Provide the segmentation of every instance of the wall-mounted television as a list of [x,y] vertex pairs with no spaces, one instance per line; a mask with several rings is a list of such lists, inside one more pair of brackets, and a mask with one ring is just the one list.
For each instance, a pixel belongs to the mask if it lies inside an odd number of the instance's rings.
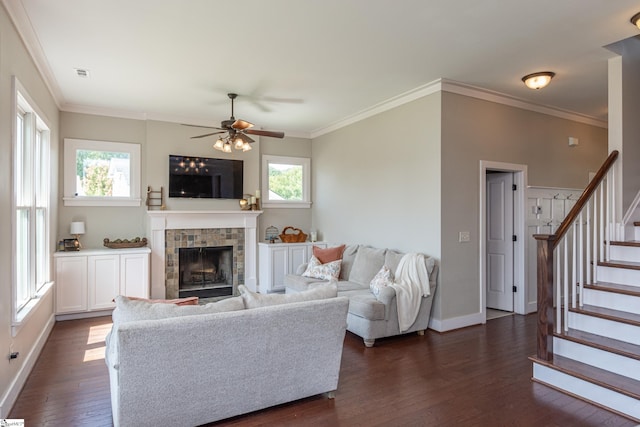
[[176,198],[204,198],[239,199],[243,197],[243,160],[220,159],[174,155],[169,155],[169,197]]

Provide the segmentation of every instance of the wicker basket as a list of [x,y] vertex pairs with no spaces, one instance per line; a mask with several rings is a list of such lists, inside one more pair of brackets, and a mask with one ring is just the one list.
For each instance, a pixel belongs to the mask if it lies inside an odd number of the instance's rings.
[[125,240],[117,242],[115,241],[111,242],[107,237],[103,241],[105,247],[114,249],[133,248],[138,248],[143,247],[147,245],[147,238],[137,238],[131,241]]
[[[283,229],[281,234],[279,236],[283,243],[294,243],[305,242],[307,238],[307,234],[306,234],[300,229],[288,226]],[[287,232],[292,229],[292,232]]]

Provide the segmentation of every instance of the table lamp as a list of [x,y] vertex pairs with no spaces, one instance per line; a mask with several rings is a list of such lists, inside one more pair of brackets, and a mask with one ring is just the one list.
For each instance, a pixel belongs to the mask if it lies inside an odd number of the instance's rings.
[[82,248],[82,247],[79,240],[79,235],[85,234],[85,223],[81,221],[77,221],[79,222],[72,222],[70,226],[70,234],[72,234],[75,238],[75,245],[78,249]]

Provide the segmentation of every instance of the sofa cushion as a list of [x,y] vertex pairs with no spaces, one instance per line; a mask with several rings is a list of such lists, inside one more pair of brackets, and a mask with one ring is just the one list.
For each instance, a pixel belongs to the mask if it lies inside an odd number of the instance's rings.
[[385,304],[377,300],[375,296],[368,291],[356,290],[341,292],[339,296],[345,296],[349,298],[349,306],[348,310],[349,314],[364,318],[370,320],[385,320]]
[[384,263],[389,269],[394,275],[400,262],[400,261],[405,254],[395,251],[391,250],[387,250],[385,254],[385,261]]
[[338,292],[343,292],[356,290],[359,291],[365,290],[369,291],[369,286],[354,282],[344,280],[343,282],[342,280],[337,282],[338,290]]
[[242,298],[238,296],[224,299],[217,302],[210,303],[203,305],[192,305],[180,306],[173,304],[164,304],[152,303],[142,300],[135,300],[122,296],[117,296],[115,300],[117,305],[112,314],[114,327],[120,324],[127,322],[143,320],[151,320],[183,316],[214,313],[230,311],[241,310],[245,308]]
[[333,247],[326,248],[322,248],[314,245],[312,248],[312,254],[323,264],[338,260],[342,260],[342,256],[345,249],[345,244]]
[[358,250],[349,277],[349,281],[355,282],[364,285],[368,286],[373,278],[383,265],[384,265],[386,249],[378,249],[365,246],[361,246]]
[[394,276],[393,274],[387,265],[383,265],[376,275],[374,277],[370,283],[370,289],[372,293],[376,296],[380,293],[380,289],[392,285]]
[[313,256],[309,262],[305,271],[302,275],[304,277],[315,278],[325,280],[329,280],[333,279],[337,280],[339,276],[342,261],[341,259],[322,264],[317,257]]
[[253,292],[248,289],[243,285],[239,285],[238,288],[244,301],[246,308],[249,309],[269,306],[289,303],[332,298],[337,296],[337,286],[333,283],[323,284],[301,292],[289,294],[261,294]]
[[341,272],[339,276],[340,280],[348,280],[359,246],[360,245],[347,245],[344,250],[342,255],[342,259]]
[[314,286],[319,285],[326,284],[327,282],[320,279],[305,277],[299,275],[295,275],[291,274],[286,276],[284,281],[286,288],[298,292],[306,290]]

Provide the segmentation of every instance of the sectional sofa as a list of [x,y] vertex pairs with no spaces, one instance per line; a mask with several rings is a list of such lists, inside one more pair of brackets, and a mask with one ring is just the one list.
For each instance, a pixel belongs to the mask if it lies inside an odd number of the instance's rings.
[[[390,272],[395,272],[405,254],[391,249],[381,249],[363,245],[346,245],[342,254],[340,271],[337,283],[338,295],[348,297],[349,305],[347,320],[347,330],[363,338],[364,344],[368,347],[373,347],[375,339],[413,332],[421,334],[428,328],[433,300],[437,285],[438,268],[433,257],[423,257],[428,277],[429,295],[421,297],[418,313],[414,323],[402,331],[398,319],[397,295],[394,288],[390,286],[381,287],[376,296],[371,289],[371,282],[385,265]],[[326,283],[326,279],[311,278],[301,275],[307,270],[308,264],[300,265],[295,274],[287,275],[285,279],[286,293],[291,294],[309,289]],[[342,246],[333,244],[328,248]]]

